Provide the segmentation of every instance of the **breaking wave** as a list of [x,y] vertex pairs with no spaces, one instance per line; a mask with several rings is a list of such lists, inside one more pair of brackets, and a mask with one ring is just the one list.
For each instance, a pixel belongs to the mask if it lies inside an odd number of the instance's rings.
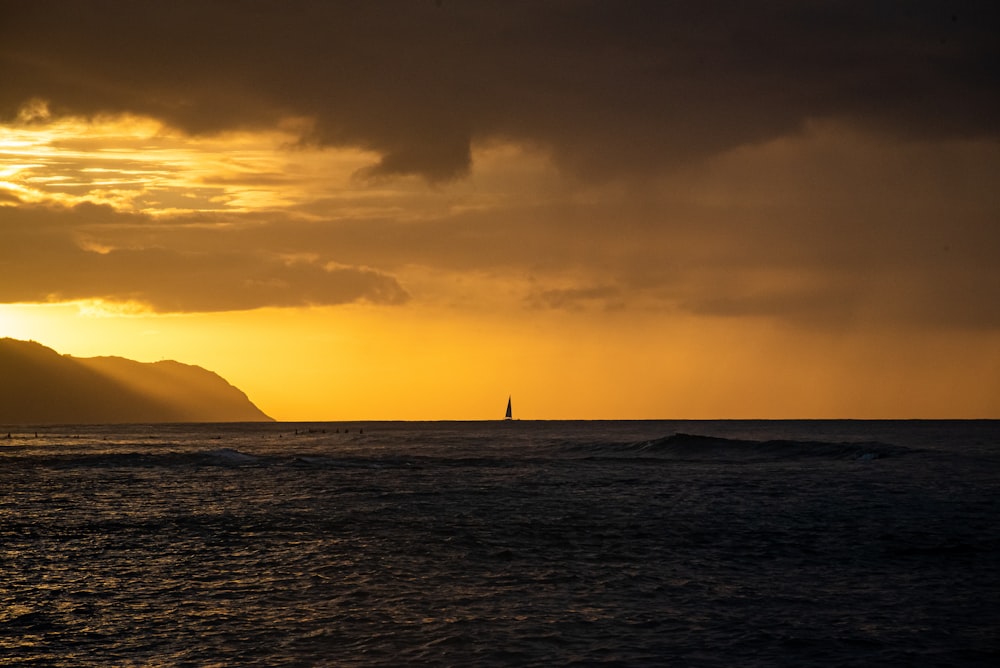
[[839,442],[812,440],[755,440],[680,433],[660,438],[630,442],[552,440],[545,442],[507,444],[486,456],[477,451],[483,444],[473,439],[466,445],[428,441],[410,444],[401,452],[326,449],[305,447],[252,449],[248,451],[231,447],[208,449],[176,449],[169,444],[160,447],[97,452],[60,452],[51,450],[0,458],[0,467],[6,462],[25,468],[71,469],[80,468],[253,468],[268,467],[307,469],[418,469],[426,467],[503,468],[534,461],[567,459],[672,461],[699,463],[743,463],[820,460],[865,461],[901,456],[915,451],[909,448],[877,441]]
[[595,457],[608,457],[635,456],[686,461],[729,461],[740,462],[794,460],[803,459],[870,460],[902,455],[913,451],[908,448],[876,441],[852,442],[801,441],[797,440],[751,440],[679,433],[662,438],[623,444],[593,444],[581,446],[578,452]]

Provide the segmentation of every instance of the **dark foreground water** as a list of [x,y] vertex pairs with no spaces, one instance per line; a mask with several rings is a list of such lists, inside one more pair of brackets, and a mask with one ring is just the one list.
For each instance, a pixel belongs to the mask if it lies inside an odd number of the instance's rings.
[[24,666],[621,665],[760,666],[840,665],[993,666],[1000,658],[1000,422],[849,422],[562,422],[302,424],[62,427],[16,427],[0,444],[0,664]]

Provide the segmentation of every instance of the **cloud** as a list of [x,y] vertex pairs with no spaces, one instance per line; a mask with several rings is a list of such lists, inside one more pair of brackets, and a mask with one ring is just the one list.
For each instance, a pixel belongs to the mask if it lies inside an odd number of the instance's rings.
[[[40,194],[60,192],[158,215],[128,214],[101,207],[0,209],[5,278],[0,297],[10,300],[90,297],[147,301],[160,310],[208,310],[276,305],[445,299],[439,294],[412,292],[421,274],[490,276],[514,304],[553,309],[645,308],[723,318],[764,318],[807,324],[890,322],[985,328],[1000,327],[997,267],[1000,161],[999,6],[994,3],[835,3],[678,3],[645,2],[467,3],[187,2],[131,2],[0,2],[0,117],[38,127],[81,115],[138,114],[160,119],[147,134],[64,136],[48,146],[43,165],[19,173]],[[339,164],[332,145],[356,148]],[[28,181],[57,174],[72,181]],[[237,129],[239,142],[219,139]]]
[[30,99],[48,99],[52,113],[134,112],[150,115],[194,134],[275,125],[284,117],[309,117],[315,121],[304,141],[362,147],[382,156],[369,169],[374,175],[417,174],[438,182],[468,173],[473,143],[498,138],[547,148],[560,165],[579,175],[602,177],[653,173],[794,132],[812,119],[832,120],[908,137],[996,137],[1000,112],[1000,62],[995,37],[1000,30],[1000,8],[992,2],[964,2],[955,7],[933,3],[739,3],[587,2],[370,3],[201,1],[119,3],[104,0],[13,2],[0,3],[0,114],[11,120]]
[[82,205],[69,209],[41,207],[0,208],[0,261],[5,277],[0,287],[0,301],[8,303],[89,300],[141,303],[158,312],[198,312],[244,310],[270,306],[282,307],[341,304],[362,301],[388,305],[404,303],[409,297],[394,277],[370,268],[345,265],[316,256],[293,258],[264,250],[244,248],[207,251],[152,246],[131,248],[86,241],[103,226],[113,229],[151,222],[143,216],[116,214],[110,207]]
[[546,289],[530,294],[528,298],[529,305],[538,308],[580,310],[590,307],[596,306],[605,310],[620,308],[623,307],[622,290],[615,286],[595,286],[589,287],[558,289]]
[[[468,179],[435,188],[359,184],[347,199],[326,198],[322,189],[308,205],[283,211],[191,212],[148,216],[87,204],[72,209],[37,207],[0,209],[3,258],[15,278],[2,287],[4,300],[96,297],[148,301],[161,310],[217,310],[273,305],[332,304],[361,300],[393,305],[412,296],[421,302],[449,302],[465,276],[486,277],[493,283],[468,298],[495,307],[570,310],[638,309],[724,318],[762,318],[811,326],[847,328],[889,323],[935,327],[1000,328],[1000,281],[994,256],[1000,237],[995,221],[1000,205],[995,185],[1000,177],[1000,143],[993,141],[904,141],[831,124],[813,124],[799,134],[744,147],[660,177],[617,186],[574,183],[522,152],[506,149],[476,153],[477,167]],[[447,279],[425,282],[428,271]]]

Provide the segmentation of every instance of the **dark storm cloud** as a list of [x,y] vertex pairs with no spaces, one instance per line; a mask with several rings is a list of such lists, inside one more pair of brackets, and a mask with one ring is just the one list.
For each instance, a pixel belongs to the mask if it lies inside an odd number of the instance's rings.
[[229,253],[236,249],[267,249],[277,257],[325,256],[349,266],[371,266],[406,283],[410,267],[427,267],[454,277],[470,274],[524,282],[527,307],[598,311],[649,307],[726,318],[760,317],[826,327],[851,327],[874,322],[897,322],[912,326],[1000,328],[1000,287],[995,256],[1000,244],[1000,190],[1000,144],[993,142],[897,142],[833,127],[735,152],[695,169],[682,170],[652,184],[575,191],[538,202],[516,201],[464,210],[432,205],[436,198],[407,200],[405,217],[387,213],[321,218],[322,205],[305,220],[293,213],[219,214],[194,213],[158,219],[160,224],[136,222],[85,231],[92,244],[136,248],[174,248],[180,253]]
[[[525,151],[509,169],[524,168],[523,155],[551,155],[557,166],[592,182],[541,171],[540,198],[518,197],[532,185],[523,177],[491,203],[455,195],[467,180],[379,201],[378,179],[357,182],[358,200],[317,197],[286,213],[138,217],[92,208],[0,210],[0,301],[87,297],[144,300],[161,310],[210,310],[366,300],[392,304],[407,298],[397,279],[416,266],[455,275],[471,272],[532,284],[525,303],[541,308],[602,310],[643,302],[712,317],[764,317],[821,324],[888,321],[994,328],[1000,326],[997,266],[1000,159],[1000,4],[992,2],[457,2],[11,1],[0,0],[0,119],[12,119],[30,99],[47,99],[54,115],[129,111],[152,115],[193,134],[252,127],[271,129],[288,116],[313,119],[303,143],[368,147],[380,156],[367,175],[417,174],[435,182],[465,175],[476,149],[510,140]],[[269,173],[204,177],[203,185],[278,185],[295,175]],[[59,167],[87,186],[99,177],[72,172],[75,155]],[[89,167],[101,164],[91,139],[81,138]],[[472,207],[448,209],[450,196]]]
[[393,305],[406,301],[408,296],[393,277],[367,268],[340,265],[311,258],[290,258],[260,250],[236,249],[207,252],[158,246],[107,248],[88,242],[88,238],[100,237],[100,227],[149,226],[151,222],[141,216],[114,213],[109,207],[83,205],[70,209],[40,207],[0,208],[0,269],[5,277],[0,284],[0,303],[60,301],[97,298],[115,302],[139,301],[159,312],[226,311],[275,306],[327,305],[363,301]]
[[193,133],[270,124],[285,115],[310,116],[317,122],[309,141],[367,147],[382,154],[372,173],[417,173],[436,180],[464,174],[470,166],[470,141],[494,137],[515,139],[551,149],[559,163],[580,173],[602,176],[670,168],[686,160],[794,131],[807,119],[835,119],[914,137],[997,136],[1000,116],[1000,6],[992,2],[780,2],[776,3],[586,2],[215,2],[1,1],[0,9],[0,111],[9,118],[30,98],[50,99],[54,112],[134,111],[154,115]]

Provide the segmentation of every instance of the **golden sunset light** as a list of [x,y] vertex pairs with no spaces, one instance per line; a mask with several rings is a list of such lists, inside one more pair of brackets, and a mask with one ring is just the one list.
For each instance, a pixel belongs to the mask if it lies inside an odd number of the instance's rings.
[[278,420],[493,419],[512,393],[524,418],[821,418],[1000,417],[1000,143],[997,81],[979,65],[994,48],[976,18],[929,11],[909,22],[857,13],[860,27],[842,35],[830,20],[739,9],[724,23],[690,9],[607,12],[583,3],[505,7],[476,3],[407,2],[390,11],[330,3],[276,6],[121,3],[111,11],[85,11],[86,3],[1,3],[0,19],[0,336],[37,340],[67,355],[180,360],[218,372]]
[[1000,506],[1000,4],[994,0],[769,1],[715,0],[0,0],[0,664],[68,668],[119,666],[840,666],[994,666],[998,655]]

